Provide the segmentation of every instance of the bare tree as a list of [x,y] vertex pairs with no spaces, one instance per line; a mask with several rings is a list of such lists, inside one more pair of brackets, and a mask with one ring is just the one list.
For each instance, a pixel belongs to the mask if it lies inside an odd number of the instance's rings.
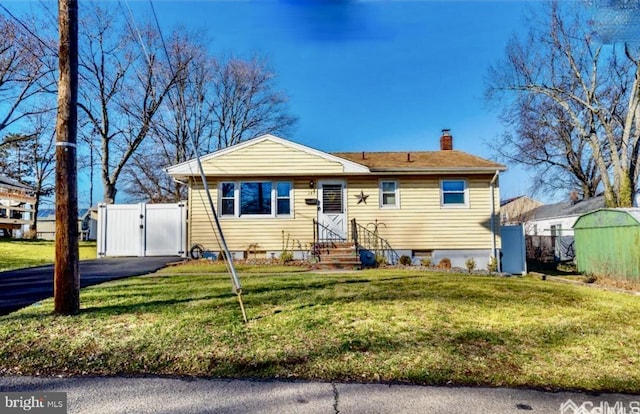
[[163,107],[152,126],[149,139],[144,145],[144,150],[133,155],[124,177],[126,184],[125,190],[132,198],[143,199],[153,202],[159,202],[185,200],[187,187],[176,182],[163,171],[162,167],[183,162],[194,157],[198,148],[208,146],[213,136],[212,121],[212,106],[207,99],[212,81],[212,65],[205,46],[194,40],[205,36],[201,33],[191,34],[182,27],[174,31],[168,39],[168,51],[172,65],[185,67],[184,76],[180,77],[168,94]]
[[[617,48],[596,42],[583,9],[576,3],[566,4],[553,1],[546,4],[544,19],[530,21],[530,32],[526,38],[514,38],[507,47],[506,58],[490,68],[486,90],[489,102],[504,103],[507,112],[518,113],[517,107],[524,102],[544,102],[546,106],[537,108],[537,116],[542,115],[541,111],[551,111],[553,122],[538,132],[539,122],[530,123],[526,116],[516,121],[518,128],[504,143],[515,143],[521,146],[510,155],[517,154],[522,162],[565,171],[578,184],[586,197],[601,183],[604,191],[607,205],[624,207],[632,205],[633,194],[638,182],[638,164],[640,121],[640,65],[627,45],[624,54]],[[547,157],[544,151],[554,147],[553,156]]]
[[217,140],[217,149],[221,149],[266,133],[272,133],[286,135],[296,121],[286,110],[287,98],[282,92],[276,90],[273,85],[275,74],[269,70],[265,61],[255,57],[249,61],[231,57],[216,61],[214,65],[213,96],[214,124]]
[[38,37],[27,31],[12,19],[0,15],[0,72],[0,100],[3,104],[0,108],[0,132],[10,127],[16,126],[27,117],[45,112],[51,109],[51,100],[42,97],[43,95],[54,94],[56,82],[55,73],[56,67],[55,42],[42,36]]
[[264,62],[256,58],[248,61],[237,58],[227,58],[219,60],[209,56],[204,46],[193,41],[194,37],[179,31],[174,33],[171,44],[172,62],[191,62],[184,78],[178,81],[165,102],[166,108],[156,120],[153,130],[153,140],[148,141],[146,150],[135,154],[127,175],[127,191],[132,197],[141,196],[150,201],[177,201],[186,197],[186,189],[166,175],[158,166],[167,166],[186,161],[198,154],[206,153],[232,145],[265,133],[287,134],[297,120],[287,112],[287,96],[275,88],[273,73],[268,70]]
[[23,122],[23,128],[31,132],[27,134],[9,134],[4,138],[0,152],[1,157],[0,168],[1,173],[29,185],[34,188],[35,200],[32,210],[33,220],[30,226],[30,234],[35,237],[36,233],[38,211],[44,198],[52,195],[54,190],[53,174],[55,167],[55,138],[53,129],[52,112],[32,115]]
[[82,21],[80,65],[81,84],[79,104],[83,117],[85,140],[97,139],[96,147],[100,149],[102,178],[105,202],[114,202],[117,191],[117,182],[125,167],[149,133],[153,120],[175,82],[182,76],[184,68],[179,65],[170,68],[165,58],[159,33],[148,25],[139,30],[120,18],[120,14],[108,11],[94,4]]
[[503,122],[510,129],[489,145],[502,157],[509,162],[522,165],[535,171],[532,188],[534,193],[539,192],[554,193],[558,192],[566,194],[568,190],[577,188],[582,198],[588,198],[596,195],[601,181],[600,174],[592,156],[588,143],[580,137],[564,110],[552,100],[542,96],[525,95],[519,98],[500,115]]
[[55,131],[51,129],[54,124],[52,120],[53,112],[47,112],[42,114],[31,116],[30,123],[33,131],[29,149],[30,150],[29,159],[32,164],[32,185],[34,189],[35,196],[35,200],[33,208],[33,220],[30,226],[30,233],[32,237],[36,237],[37,233],[37,225],[38,213],[44,198],[52,195],[55,189],[54,177],[55,167]]

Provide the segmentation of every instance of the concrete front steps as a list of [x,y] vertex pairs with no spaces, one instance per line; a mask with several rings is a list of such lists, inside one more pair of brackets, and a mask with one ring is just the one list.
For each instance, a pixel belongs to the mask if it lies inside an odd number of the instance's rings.
[[319,270],[360,270],[362,266],[355,243],[351,242],[329,242],[327,243],[323,243],[317,246],[316,250],[320,255],[320,260],[312,266],[313,268]]

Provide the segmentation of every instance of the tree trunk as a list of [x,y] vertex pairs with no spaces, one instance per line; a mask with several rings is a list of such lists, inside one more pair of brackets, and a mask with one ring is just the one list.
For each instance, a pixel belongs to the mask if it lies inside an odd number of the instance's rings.
[[103,199],[106,204],[114,204],[117,191],[115,184],[110,181],[103,181],[104,191],[103,195]]
[[32,209],[33,219],[32,223],[30,225],[29,229],[30,235],[29,233],[29,238],[33,239],[37,239],[37,231],[38,215],[41,196],[41,185],[39,182],[36,187],[35,196],[35,201]]

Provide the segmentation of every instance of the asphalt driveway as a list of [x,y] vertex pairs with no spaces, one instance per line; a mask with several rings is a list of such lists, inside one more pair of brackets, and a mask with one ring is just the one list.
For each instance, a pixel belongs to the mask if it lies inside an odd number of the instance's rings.
[[[0,315],[4,315],[39,301],[53,296],[53,275],[54,269],[53,265],[0,272]],[[81,261],[79,265],[80,275],[80,283],[82,288],[116,279],[151,273],[181,259],[175,256],[164,256],[160,257],[137,257],[109,258]]]

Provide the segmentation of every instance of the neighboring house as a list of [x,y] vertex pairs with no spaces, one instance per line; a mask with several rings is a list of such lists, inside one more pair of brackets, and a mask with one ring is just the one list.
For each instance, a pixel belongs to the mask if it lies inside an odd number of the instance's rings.
[[[79,209],[78,225],[79,239],[82,241],[97,240],[97,208],[94,207],[89,209]],[[38,214],[37,227],[37,238],[45,240],[55,240],[55,229],[56,221],[54,209],[41,209]]]
[[33,221],[31,217],[33,206],[35,202],[34,191],[31,187],[3,175],[0,175],[0,233],[5,236],[11,236],[15,230],[20,230],[26,226],[28,227]]
[[[269,257],[276,257],[284,250],[291,250],[298,259],[304,257],[316,242],[328,237],[352,241],[357,234],[360,245],[375,234],[382,238],[399,254],[414,257],[431,256],[435,264],[443,257],[449,257],[453,265],[463,267],[466,258],[474,257],[478,267],[486,268],[490,256],[499,254],[501,247],[499,220],[499,173],[507,168],[503,165],[453,149],[453,137],[444,129],[440,142],[440,151],[364,152],[327,153],[271,135],[265,135],[201,157],[201,162],[226,240],[235,257]],[[200,244],[207,249],[219,251],[213,224],[196,159],[167,168],[168,174],[189,186],[189,245]]]
[[526,196],[521,195],[516,197],[501,201],[500,205],[501,223],[503,225],[515,225],[528,222],[531,218],[531,211],[545,204]]
[[525,234],[535,236],[574,236],[573,226],[578,218],[584,214],[605,207],[605,203],[604,196],[597,196],[582,200],[571,200],[553,204],[545,205],[539,207],[530,212],[530,217],[525,226]]

